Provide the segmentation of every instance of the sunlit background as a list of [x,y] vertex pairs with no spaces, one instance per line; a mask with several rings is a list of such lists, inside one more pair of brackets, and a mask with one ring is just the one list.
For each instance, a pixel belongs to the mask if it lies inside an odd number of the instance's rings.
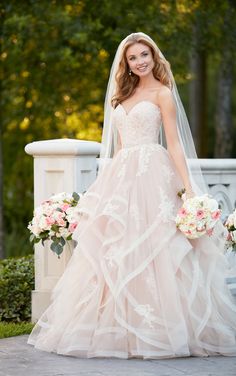
[[3,178],[3,193],[0,205],[4,223],[4,244],[1,235],[1,257],[32,253],[32,248],[28,240],[27,223],[32,218],[33,200],[33,173],[32,158],[24,153],[25,144],[33,141],[64,137],[100,141],[102,132],[103,118],[103,104],[110,67],[119,42],[130,32],[142,31],[150,35],[157,43],[170,63],[189,118],[199,157],[210,158],[236,157],[235,116],[236,89],[233,85],[235,79],[236,5],[234,1],[227,0],[215,1],[129,0],[67,1],[46,0],[10,1],[1,3],[2,32],[1,37],[1,80],[2,84],[1,113],[0,173]]

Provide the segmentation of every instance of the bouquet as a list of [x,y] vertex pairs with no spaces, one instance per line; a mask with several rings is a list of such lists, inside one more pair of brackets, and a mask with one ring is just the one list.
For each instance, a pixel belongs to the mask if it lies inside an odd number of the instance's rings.
[[52,242],[50,246],[51,250],[57,254],[59,259],[67,240],[68,241],[72,239],[72,235],[78,224],[79,216],[78,204],[81,196],[75,192],[70,194],[63,192],[59,194],[54,195],[44,202],[34,210],[34,216],[28,227],[31,233],[30,237],[30,241],[34,244],[42,241],[43,245],[45,240],[51,240]]
[[[214,226],[219,219],[222,211],[218,207],[217,201],[210,196],[205,194],[201,196],[196,196],[185,200],[182,206],[179,210],[175,220],[177,228],[184,233],[187,238],[191,239],[195,239],[200,237],[205,234],[212,235]],[[181,198],[180,194],[178,194]]]
[[236,252],[236,208],[228,217],[224,224],[228,231],[228,233],[226,241],[226,249],[229,249]]

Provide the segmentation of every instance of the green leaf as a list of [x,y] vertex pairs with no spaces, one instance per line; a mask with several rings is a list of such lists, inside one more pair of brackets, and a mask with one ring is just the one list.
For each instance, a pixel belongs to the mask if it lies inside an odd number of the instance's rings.
[[72,196],[74,200],[78,202],[80,198],[80,196],[77,192],[73,192]]
[[60,241],[60,242],[63,247],[66,243],[65,239],[62,237],[61,236]]
[[51,227],[51,230],[55,232],[58,232],[59,230],[59,226],[55,224],[54,223]]
[[50,247],[52,251],[56,253],[58,256],[63,252],[63,246],[57,243],[53,242]]

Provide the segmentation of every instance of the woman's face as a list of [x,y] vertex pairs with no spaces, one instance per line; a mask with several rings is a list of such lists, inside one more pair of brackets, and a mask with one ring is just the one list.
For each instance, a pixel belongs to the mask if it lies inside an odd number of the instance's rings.
[[152,72],[154,66],[154,62],[152,54],[150,47],[142,43],[136,43],[127,48],[126,57],[129,67],[133,73],[140,77],[146,76]]

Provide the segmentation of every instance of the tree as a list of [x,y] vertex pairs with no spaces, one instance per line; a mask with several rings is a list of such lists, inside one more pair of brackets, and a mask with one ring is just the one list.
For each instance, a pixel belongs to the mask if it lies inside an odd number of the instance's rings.
[[223,17],[222,33],[223,35],[221,49],[218,79],[217,96],[216,117],[216,139],[215,143],[214,156],[220,158],[230,158],[231,156],[233,146],[234,132],[232,125],[232,99],[233,77],[233,63],[235,56],[236,33],[235,29],[236,19],[236,6],[234,2],[230,1],[226,1],[225,10]]
[[[2,116],[2,149],[4,168],[3,182],[4,222],[6,245],[6,255],[28,253],[32,251],[27,244],[28,233],[26,226],[32,215],[33,196],[32,159],[24,153],[24,146],[31,141],[65,137],[101,141],[103,118],[103,103],[110,66],[120,40],[128,34],[140,30],[151,35],[170,62],[186,108],[189,101],[187,88],[191,78],[189,70],[189,52],[195,42],[192,32],[194,24],[200,23],[201,34],[197,42],[199,51],[205,56],[204,75],[204,82],[212,82],[209,78],[209,57],[215,57],[211,69],[215,74],[219,58],[219,53],[214,46],[222,43],[222,22],[228,1],[191,1],[154,0],[148,1],[138,0],[134,3],[129,0],[114,1],[110,0],[73,0],[69,1],[43,0],[26,0],[20,1],[1,2],[1,12],[3,21],[1,63],[2,61],[2,95],[1,100]],[[212,137],[207,140],[202,130],[208,128],[208,134],[213,133],[214,102],[205,87],[205,99],[200,102],[206,107],[201,118],[201,131],[193,131],[198,134],[200,145],[204,144],[204,154],[213,154],[214,147],[210,144]]]

